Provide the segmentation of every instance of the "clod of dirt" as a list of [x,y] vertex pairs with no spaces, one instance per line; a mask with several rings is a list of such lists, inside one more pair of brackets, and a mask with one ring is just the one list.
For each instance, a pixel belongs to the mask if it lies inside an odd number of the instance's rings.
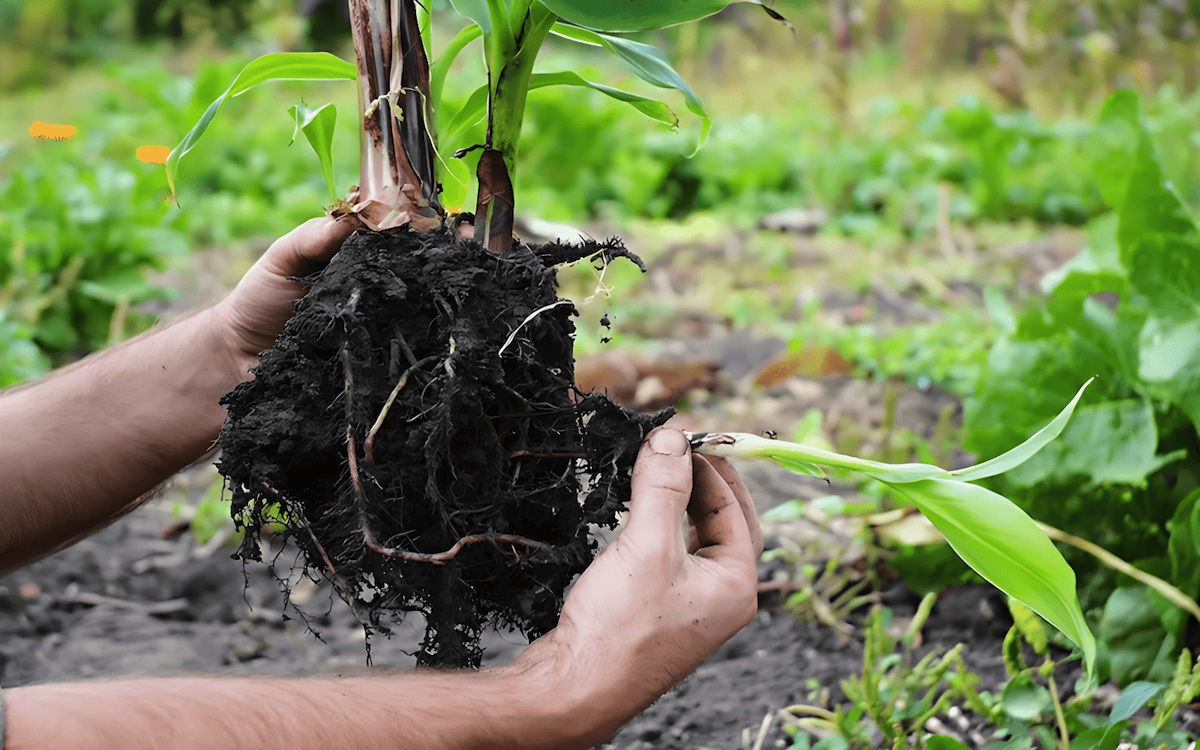
[[260,560],[258,537],[267,524],[282,528],[304,552],[307,569],[332,579],[365,628],[384,632],[410,610],[425,613],[428,625],[418,662],[430,666],[478,666],[481,656],[478,636],[484,626],[516,627],[532,639],[555,627],[565,588],[596,554],[588,524],[611,528],[628,494],[631,468],[643,435],[670,416],[669,411],[650,416],[623,409],[601,395],[581,395],[574,386],[572,347],[574,306],[557,298],[553,265],[586,257],[604,263],[629,254],[618,242],[514,247],[500,256],[446,232],[427,234],[403,230],[394,234],[360,233],[348,240],[326,269],[305,281],[313,284],[273,349],[263,353],[253,379],[225,396],[228,412],[218,467],[232,488],[234,520],[246,532],[238,557]]

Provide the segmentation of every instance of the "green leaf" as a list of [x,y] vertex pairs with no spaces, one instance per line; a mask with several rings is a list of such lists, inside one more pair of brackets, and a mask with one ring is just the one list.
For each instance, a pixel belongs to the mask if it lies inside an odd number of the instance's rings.
[[968,746],[956,739],[945,735],[934,735],[925,740],[925,746],[927,750],[969,750]]
[[1079,734],[1071,741],[1070,750],[1116,750],[1128,722],[1124,721],[1094,727]]
[[1040,430],[1022,444],[999,456],[983,463],[964,469],[950,472],[951,476],[961,481],[973,481],[1002,473],[1014,468],[1025,462],[1058,436],[1064,429],[1084,391],[1094,378],[1085,382],[1072,400],[1047,426]]
[[451,4],[457,12],[474,22],[485,34],[490,32],[492,28],[490,13],[487,0],[451,0]]
[[486,114],[488,101],[488,87],[484,85],[476,89],[470,96],[467,101],[446,127],[438,141],[449,146],[455,145],[454,140],[462,130],[476,124],[482,120]]
[[637,76],[656,87],[679,90],[683,94],[687,108],[701,120],[701,130],[694,148],[688,156],[693,156],[706,142],[712,123],[711,119],[707,114],[699,97],[671,66],[662,52],[652,46],[609,35],[601,34],[559,23],[554,26],[553,33],[561,37],[592,46],[600,46],[619,56]]
[[1031,608],[1080,647],[1089,669],[1094,665],[1095,641],[1085,621],[1075,593],[1076,576],[1056,548],[1028,515],[1008,500],[985,488],[963,482],[941,479],[925,479],[917,482],[890,484],[896,491],[908,497],[941,532],[960,557],[986,580]]
[[1114,704],[1109,717],[1109,722],[1114,723],[1123,721],[1130,718],[1139,709],[1160,695],[1167,689],[1168,685],[1164,683],[1137,681],[1126,686]]
[[561,85],[591,88],[612,98],[629,104],[643,114],[652,119],[674,128],[678,127],[678,119],[673,110],[663,102],[594,82],[588,81],[572,71],[564,71],[555,73],[535,73],[531,75],[530,90],[556,85]]
[[430,80],[430,96],[435,113],[440,109],[444,87],[444,83],[450,67],[461,51],[472,41],[480,37],[484,33],[482,28],[475,23],[459,31],[437,60],[430,64],[429,76]]
[[1001,705],[1005,713],[1016,720],[1024,722],[1034,721],[1053,711],[1053,700],[1047,689],[1035,683],[1027,676],[1018,676],[1006,684],[1001,696]]
[[[638,31],[666,27],[700,19],[718,12],[732,3],[727,0],[643,0],[615,2],[608,0],[542,0],[543,4],[561,18],[572,24],[602,31]],[[737,0],[761,5],[760,0]],[[463,0],[454,0],[456,5]]]
[[1171,581],[1187,596],[1195,598],[1200,594],[1200,488],[1191,492],[1176,508],[1171,519],[1166,523],[1170,534],[1168,541],[1168,551],[1171,567]]
[[280,80],[319,80],[356,79],[356,66],[325,52],[310,53],[275,53],[262,56],[246,65],[226,90],[208,108],[197,123],[167,158],[166,167],[169,188],[174,197],[179,160],[195,146],[227,98],[238,95],[262,83]]
[[463,161],[459,159],[449,159],[443,163],[446,171],[445,178],[441,182],[443,189],[441,196],[441,202],[447,209],[453,212],[461,211],[469,191],[471,176],[470,167]]
[[821,479],[827,479],[825,472],[815,464],[803,461],[792,460],[776,457],[774,460],[777,464],[788,470],[801,475],[810,476]]
[[1129,684],[1138,679],[1147,678],[1152,681],[1169,680],[1174,671],[1175,639],[1167,632],[1153,606],[1148,588],[1141,584],[1116,588],[1105,604],[1100,626],[1100,640],[1107,652],[1111,663],[1112,675],[1118,684]]
[[1148,475],[1167,463],[1179,458],[1179,454],[1156,455],[1158,438],[1153,407],[1149,401],[1141,399],[1125,399],[1079,408],[1072,421],[1059,440],[1047,446],[1045,450],[1008,476],[1015,486],[1030,487],[1042,482],[1063,482],[1075,476],[1086,476],[1092,484],[1110,482],[1143,486]]
[[327,104],[315,110],[301,104],[289,108],[289,113],[296,123],[297,130],[302,130],[307,140],[319,158],[323,178],[328,190],[331,203],[336,202],[338,198],[334,177],[332,155],[332,145],[336,120],[336,108],[331,104]]

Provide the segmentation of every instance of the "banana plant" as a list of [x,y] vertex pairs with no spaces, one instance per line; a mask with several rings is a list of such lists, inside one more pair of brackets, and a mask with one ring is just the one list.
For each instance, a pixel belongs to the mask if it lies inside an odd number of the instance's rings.
[[[174,196],[181,158],[194,147],[225,100],[268,81],[351,79],[359,83],[360,181],[340,200],[333,185],[331,148],[336,112],[330,103],[313,110],[298,104],[289,111],[318,156],[333,201],[332,214],[356,213],[369,228],[383,230],[405,225],[430,230],[446,215],[442,203],[461,204],[469,171],[459,160],[478,149],[475,237],[486,247],[500,253],[511,245],[514,198],[512,184],[518,158],[517,147],[528,91],[555,85],[586,87],[626,103],[644,115],[675,128],[680,122],[673,109],[661,101],[587,80],[574,71],[533,72],[538,52],[550,35],[582,45],[606,49],[622,60],[635,75],[657,87],[681,91],[687,109],[701,121],[693,153],[705,142],[712,123],[700,99],[655,47],[622,37],[617,33],[664,27],[704,18],[733,3],[724,0],[640,0],[636,4],[581,0],[452,0],[453,7],[471,23],[453,37],[437,60],[429,63],[430,16],[415,0],[349,0],[356,60],[354,65],[326,53],[275,53],[253,60],[212,105],[166,160],[168,182]],[[441,113],[445,81],[453,61],[473,42],[481,38],[488,79],[454,112]],[[484,143],[459,144],[468,129],[486,118]],[[451,200],[442,200],[443,183],[452,191]],[[436,139],[435,117],[443,123]],[[762,6],[773,18],[784,21],[778,14]],[[761,0],[736,0],[761,5]]]

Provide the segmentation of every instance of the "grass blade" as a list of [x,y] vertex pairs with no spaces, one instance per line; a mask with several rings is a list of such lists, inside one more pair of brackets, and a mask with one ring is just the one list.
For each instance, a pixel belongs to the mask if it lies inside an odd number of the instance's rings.
[[332,144],[336,122],[336,108],[331,104],[327,104],[315,110],[301,104],[289,108],[289,113],[296,122],[297,129],[302,131],[310,145],[316,153],[321,165],[322,175],[330,196],[331,203],[336,202],[339,197],[335,186],[332,156]]
[[[727,0],[641,0],[635,2],[614,3],[609,0],[541,0],[552,12],[570,22],[587,28],[608,31],[638,31],[675,25],[704,18],[721,10],[732,3]],[[741,0],[761,5],[760,0]],[[456,6],[464,0],[454,0]]]
[[1072,400],[1052,421],[1022,444],[1003,454],[978,465],[950,472],[953,478],[962,481],[972,481],[996,475],[1012,469],[1026,461],[1061,433],[1085,390],[1095,378],[1090,378],[1079,390]]
[[678,118],[670,107],[663,102],[594,82],[588,81],[572,71],[564,71],[555,73],[535,73],[531,75],[530,90],[556,85],[561,85],[591,88],[619,101],[627,103],[649,118],[668,125],[674,129],[678,126]]

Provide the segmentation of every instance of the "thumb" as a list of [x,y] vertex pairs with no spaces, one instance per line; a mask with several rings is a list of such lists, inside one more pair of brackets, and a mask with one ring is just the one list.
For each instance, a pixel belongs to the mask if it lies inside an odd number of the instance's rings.
[[684,549],[681,527],[691,495],[693,479],[690,445],[681,431],[660,427],[652,431],[644,442],[634,467],[629,519],[622,537],[644,549],[660,547],[665,543],[673,543]]

